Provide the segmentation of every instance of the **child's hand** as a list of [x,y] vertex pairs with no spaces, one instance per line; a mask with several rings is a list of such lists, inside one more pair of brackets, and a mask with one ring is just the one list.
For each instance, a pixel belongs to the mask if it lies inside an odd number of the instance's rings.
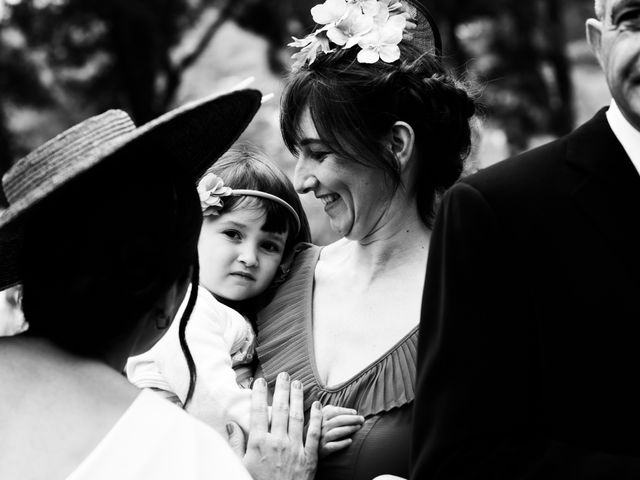
[[351,435],[361,428],[364,422],[364,417],[358,415],[356,410],[331,405],[323,406],[322,413],[322,425],[319,452],[319,457],[322,458],[330,454],[347,447],[352,443]]

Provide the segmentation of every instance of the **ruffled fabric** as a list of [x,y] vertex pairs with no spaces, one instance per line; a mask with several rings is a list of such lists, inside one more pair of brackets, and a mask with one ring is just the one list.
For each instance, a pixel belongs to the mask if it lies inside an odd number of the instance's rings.
[[279,372],[286,371],[294,378],[304,382],[305,410],[309,409],[314,400],[319,400],[324,405],[330,404],[355,409],[363,416],[369,417],[414,401],[418,336],[417,326],[384,355],[348,381],[329,388],[322,386],[315,372],[312,354],[312,301],[314,272],[321,248],[305,244],[300,250],[292,266],[289,278],[279,289],[273,301],[258,314],[257,325],[258,335],[257,354],[266,380],[273,385]]

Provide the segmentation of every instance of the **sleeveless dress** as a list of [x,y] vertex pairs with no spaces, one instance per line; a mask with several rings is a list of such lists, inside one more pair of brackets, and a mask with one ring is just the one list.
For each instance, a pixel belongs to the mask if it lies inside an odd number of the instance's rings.
[[366,418],[364,425],[353,437],[353,442],[348,448],[320,460],[315,480],[331,479],[338,480],[369,480],[380,474],[391,474],[408,478],[413,405],[416,369],[418,330],[417,326],[381,357],[350,379],[336,386],[326,387],[320,382],[315,363],[312,333],[312,302],[314,273],[321,248],[304,245],[295,259],[288,279],[278,290],[273,300],[258,316],[257,324],[258,336],[257,352],[262,372],[272,388],[279,372],[287,371],[292,378],[303,381],[306,414],[315,400],[328,404],[355,409]]

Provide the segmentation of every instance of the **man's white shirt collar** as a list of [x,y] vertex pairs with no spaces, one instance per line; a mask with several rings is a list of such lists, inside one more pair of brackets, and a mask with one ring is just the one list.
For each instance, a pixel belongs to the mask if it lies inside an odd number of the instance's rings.
[[609,124],[614,134],[623,147],[625,151],[631,160],[640,175],[640,132],[633,127],[625,118],[613,98],[606,114]]

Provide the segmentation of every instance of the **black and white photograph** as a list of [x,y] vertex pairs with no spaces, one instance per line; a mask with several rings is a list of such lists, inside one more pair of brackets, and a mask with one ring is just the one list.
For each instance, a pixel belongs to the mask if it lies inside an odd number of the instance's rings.
[[640,359],[640,0],[0,0],[0,480],[610,480],[640,480],[640,398],[635,379]]

